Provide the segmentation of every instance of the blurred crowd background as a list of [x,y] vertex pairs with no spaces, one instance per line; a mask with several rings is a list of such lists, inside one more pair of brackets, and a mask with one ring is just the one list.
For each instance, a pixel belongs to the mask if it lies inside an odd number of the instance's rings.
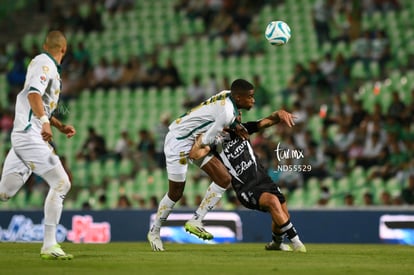
[[[291,208],[386,207],[410,207],[414,202],[414,125],[411,119],[414,113],[414,2],[409,0],[177,0],[146,1],[142,0],[90,0],[86,1],[0,0],[0,141],[1,163],[10,147],[9,135],[12,128],[15,96],[23,86],[27,63],[41,51],[45,34],[52,29],[62,30],[68,38],[69,50],[63,61],[61,103],[55,115],[76,127],[78,133],[71,141],[56,133],[53,144],[72,179],[72,188],[65,202],[66,209],[116,209],[127,208],[144,209],[155,208],[167,189],[163,141],[170,121],[202,100],[224,89],[236,78],[244,78],[254,83],[256,91],[256,105],[251,111],[243,113],[244,121],[257,120],[282,107],[299,117],[293,129],[277,125],[252,136],[251,142],[273,179],[281,186]],[[32,176],[22,190],[8,203],[0,204],[1,209],[41,209],[47,187],[40,177]],[[185,195],[178,205],[191,208],[197,206],[209,183],[209,179],[195,167],[190,167]],[[264,37],[265,26],[272,20],[282,20],[288,23],[292,31],[292,39],[283,47],[271,46]],[[218,208],[225,209],[242,208],[230,188]],[[302,151],[304,158],[278,160],[275,148]],[[294,171],[283,167],[300,167],[307,171]]]

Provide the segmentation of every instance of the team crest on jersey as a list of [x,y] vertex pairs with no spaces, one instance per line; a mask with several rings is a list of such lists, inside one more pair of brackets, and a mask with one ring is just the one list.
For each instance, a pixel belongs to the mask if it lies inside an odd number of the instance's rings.
[[42,69],[44,73],[47,73],[49,71],[49,67],[47,66],[42,66]]
[[181,165],[185,165],[187,164],[187,160],[186,156],[184,152],[180,152],[180,158],[179,162]]
[[45,85],[47,80],[47,77],[45,75],[41,75],[40,77],[40,81],[42,85]]

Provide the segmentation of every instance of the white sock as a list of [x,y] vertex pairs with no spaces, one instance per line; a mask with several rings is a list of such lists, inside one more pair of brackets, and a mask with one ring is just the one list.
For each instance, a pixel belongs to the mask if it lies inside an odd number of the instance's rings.
[[198,221],[202,221],[207,213],[215,207],[220,200],[226,189],[221,187],[215,183],[213,181],[208,188],[204,197],[201,203],[198,208],[195,212],[192,218],[192,220]]
[[166,194],[161,200],[159,204],[155,220],[153,225],[151,229],[151,231],[157,231],[159,232],[163,222],[167,219],[170,213],[174,207],[176,203],[177,202],[172,201],[168,196],[168,194]]
[[44,209],[44,235],[43,248],[47,248],[56,244],[57,244],[56,235],[56,228],[59,223],[61,216],[63,208],[63,202],[67,193],[70,189],[71,185],[68,176],[63,167],[61,163],[41,176],[47,182],[50,187],[49,191],[45,200]]
[[290,239],[290,240],[292,243],[294,247],[298,247],[303,245],[303,244],[299,238],[298,234],[297,236],[293,237],[295,238]]
[[57,244],[56,237],[56,225],[44,224],[44,235],[43,248],[48,248],[56,244]]
[[56,237],[56,227],[59,222],[61,215],[63,207],[63,198],[56,192],[52,189],[50,189],[46,198],[45,202],[44,211],[45,215],[44,222],[44,235],[43,248],[47,248],[56,244],[57,244]]

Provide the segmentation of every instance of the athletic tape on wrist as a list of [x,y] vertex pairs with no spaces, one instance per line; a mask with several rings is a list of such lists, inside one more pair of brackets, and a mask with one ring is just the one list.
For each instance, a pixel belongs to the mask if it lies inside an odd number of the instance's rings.
[[39,118],[41,119],[39,119],[42,125],[45,123],[50,123],[50,122],[47,116],[45,115],[44,115]]

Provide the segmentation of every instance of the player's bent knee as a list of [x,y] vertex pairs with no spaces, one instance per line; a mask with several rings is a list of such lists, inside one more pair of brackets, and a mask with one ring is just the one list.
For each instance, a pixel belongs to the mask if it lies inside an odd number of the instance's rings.
[[168,197],[172,200],[176,202],[177,201],[182,197],[184,190],[185,184],[185,180],[184,182],[176,181],[171,180],[171,177],[169,180],[169,184]]
[[23,186],[28,177],[28,176],[18,173],[11,173],[6,175],[5,175],[1,178],[0,185],[0,201],[6,202],[7,201],[17,193],[19,189]]
[[223,183],[228,183],[228,184],[227,186],[231,184],[232,177],[231,176],[228,172],[227,174],[223,174],[222,179],[223,179]]
[[276,196],[270,193],[264,192],[260,197],[259,202],[261,206],[264,206],[271,209],[278,209],[280,208],[280,204]]
[[69,191],[71,187],[71,184],[68,176],[66,172],[63,168],[63,167],[60,165],[47,172],[42,176],[52,189],[61,194],[66,195]]

